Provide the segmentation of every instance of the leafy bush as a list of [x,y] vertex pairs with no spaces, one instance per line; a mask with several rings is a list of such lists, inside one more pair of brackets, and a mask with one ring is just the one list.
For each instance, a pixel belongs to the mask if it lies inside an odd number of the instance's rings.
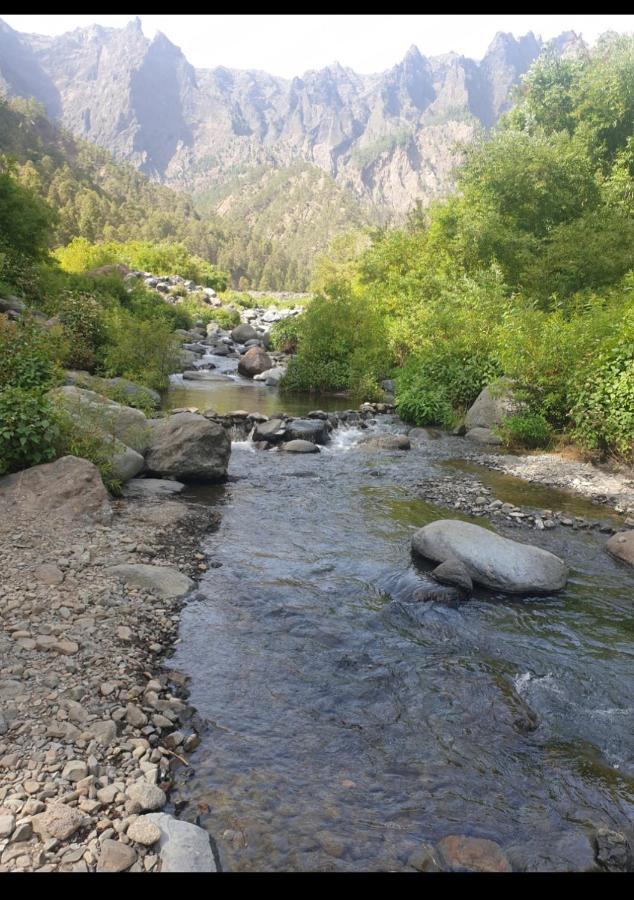
[[54,410],[50,402],[39,389],[5,386],[0,392],[0,475],[14,472],[32,466],[52,461],[56,458],[59,430]]
[[68,341],[68,352],[65,362],[68,367],[92,371],[95,366],[97,353],[105,341],[104,321],[103,310],[95,297],[88,293],[67,291],[59,306],[58,316]]
[[280,321],[276,323],[271,327],[270,332],[271,347],[274,350],[286,353],[295,353],[298,347],[302,325],[301,316],[294,316]]
[[416,360],[410,360],[406,366],[398,372],[396,380],[396,403],[399,414],[404,421],[417,426],[434,425],[451,426],[455,419],[445,386],[429,377]]
[[112,456],[108,439],[98,428],[91,427],[89,423],[83,425],[79,423],[76,418],[70,416],[66,410],[56,406],[55,413],[57,428],[57,436],[55,444],[55,456],[59,457],[67,455],[71,455],[89,460],[98,468],[103,482],[110,493],[116,496],[121,495],[121,483],[114,475]]
[[240,316],[239,311],[221,308],[209,308],[209,320],[217,323],[222,329],[232,329],[236,327],[240,324]]
[[105,320],[106,343],[103,347],[98,367],[99,373],[108,376],[122,376],[156,390],[163,390],[169,385],[169,375],[179,368],[179,344],[168,325],[158,320],[138,320],[123,311],[112,311]]
[[552,430],[545,418],[539,414],[521,413],[508,417],[495,429],[507,447],[512,449],[517,448],[527,448],[531,449],[548,447],[552,438]]
[[11,387],[29,390],[46,386],[60,379],[60,373],[55,361],[54,354],[56,343],[50,334],[38,327],[34,320],[24,316],[17,321],[11,321],[0,314],[0,390]]

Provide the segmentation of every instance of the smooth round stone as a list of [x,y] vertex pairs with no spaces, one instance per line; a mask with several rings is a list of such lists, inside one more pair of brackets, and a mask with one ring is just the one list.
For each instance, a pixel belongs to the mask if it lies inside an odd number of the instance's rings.
[[140,817],[131,824],[127,830],[127,836],[134,841],[145,846],[150,846],[156,843],[160,839],[161,833],[159,827],[155,824],[149,821],[144,817]]
[[320,452],[318,446],[312,442],[300,439],[295,439],[281,445],[281,450],[292,453],[316,453]]

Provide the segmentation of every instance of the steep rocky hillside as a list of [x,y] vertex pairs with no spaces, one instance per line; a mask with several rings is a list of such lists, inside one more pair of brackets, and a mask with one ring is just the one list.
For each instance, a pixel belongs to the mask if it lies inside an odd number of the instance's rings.
[[[481,63],[455,54],[426,58],[413,45],[400,63],[378,75],[359,75],[337,64],[288,80],[258,72],[216,68],[194,69],[176,46],[160,32],[150,42],[137,19],[121,30],[94,26],[55,37],[19,34],[0,21],[0,87],[8,94],[33,95],[72,132],[111,150],[117,158],[131,163],[151,177],[196,193],[232,179],[237,170],[255,167],[285,168],[300,161],[321,168],[361,203],[383,215],[404,215],[417,197],[425,203],[450,188],[457,142],[470,141],[479,129],[491,127],[508,106],[511,89],[543,48],[532,32],[518,39],[508,34],[497,33]],[[580,42],[569,32],[556,41],[563,53]]]

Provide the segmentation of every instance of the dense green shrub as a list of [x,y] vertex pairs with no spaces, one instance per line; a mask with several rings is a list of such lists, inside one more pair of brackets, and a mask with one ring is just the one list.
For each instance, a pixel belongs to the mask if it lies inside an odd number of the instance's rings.
[[510,449],[521,448],[535,449],[548,447],[552,438],[552,430],[545,418],[540,414],[522,413],[508,417],[495,429],[502,439],[505,445]]
[[42,330],[33,319],[23,316],[17,321],[10,321],[4,316],[0,314],[0,391],[9,386],[27,390],[45,387],[60,379],[60,372],[55,361],[55,351],[60,344],[50,334]]
[[302,326],[301,315],[287,318],[276,323],[271,327],[270,332],[271,347],[274,350],[286,353],[295,353],[298,347]]
[[168,325],[159,320],[139,320],[121,310],[110,312],[105,320],[104,329],[106,340],[102,349],[97,369],[100,374],[108,376],[122,376],[156,390],[163,390],[169,385],[169,375],[179,369],[179,343]]
[[224,308],[223,307],[213,308],[209,307],[208,321],[216,322],[222,329],[232,329],[240,324],[240,315],[238,311]]
[[59,430],[54,410],[50,402],[38,387],[30,389],[14,386],[4,386],[0,393],[0,475],[14,472],[25,468],[54,460],[57,455],[57,444],[59,437]]
[[445,387],[441,381],[430,378],[417,360],[411,359],[405,367],[398,372],[396,380],[396,403],[399,414],[404,421],[416,426],[435,425],[449,426],[453,423],[454,417],[451,404]]
[[65,362],[68,367],[93,371],[95,366],[98,351],[106,340],[103,309],[95,297],[88,293],[67,291],[58,308],[58,316],[67,339],[68,350]]

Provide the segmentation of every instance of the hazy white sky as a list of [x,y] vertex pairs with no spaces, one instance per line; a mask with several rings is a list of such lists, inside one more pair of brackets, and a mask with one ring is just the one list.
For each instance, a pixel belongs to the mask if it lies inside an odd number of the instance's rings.
[[[566,30],[575,30],[590,44],[603,31],[634,32],[634,15],[587,15],[570,13],[553,15],[536,14],[428,15],[140,15],[145,35],[152,38],[158,29],[182,49],[189,61],[197,67],[221,66],[260,69],[276,75],[291,77],[336,61],[362,74],[384,71],[401,59],[411,44],[416,44],[424,55],[438,55],[452,50],[479,60],[497,31],[507,31],[519,36],[529,31],[548,39]],[[5,15],[0,16],[17,31],[53,35],[95,23],[111,27],[124,27],[135,15],[43,15],[39,14]]]

